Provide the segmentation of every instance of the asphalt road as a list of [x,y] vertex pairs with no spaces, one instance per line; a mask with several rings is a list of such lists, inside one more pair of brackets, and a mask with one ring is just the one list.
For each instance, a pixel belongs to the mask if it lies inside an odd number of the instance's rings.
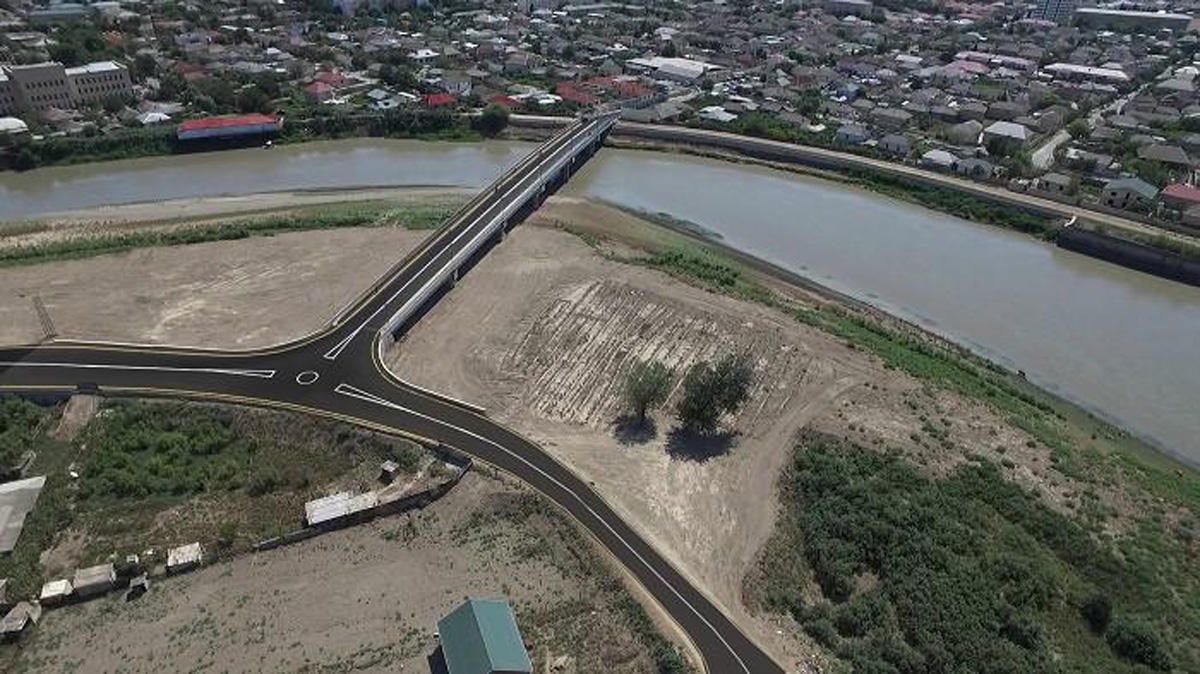
[[[379,357],[381,343],[386,344],[397,312],[411,312],[422,299],[444,289],[448,274],[463,265],[462,257],[481,242],[480,256],[504,230],[495,231],[495,221],[518,204],[532,209],[564,176],[558,166],[579,166],[593,152],[616,118],[605,116],[575,124],[558,133],[461,209],[423,245],[402,260],[324,330],[291,343],[260,350],[238,352],[101,343],[59,342],[31,346],[0,348],[0,391],[60,394],[80,390],[122,395],[189,397],[301,411],[451,446],[515,475],[560,505],[610,551],[686,632],[712,674],[783,672],[782,668],[742,632],[705,595],[658,554],[586,484],[528,440],[463,404],[403,383],[384,368]],[[545,191],[540,187],[549,177],[553,181]]]

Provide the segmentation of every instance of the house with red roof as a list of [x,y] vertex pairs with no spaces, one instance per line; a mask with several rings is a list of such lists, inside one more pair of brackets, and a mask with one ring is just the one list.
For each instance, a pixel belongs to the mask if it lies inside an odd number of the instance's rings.
[[322,81],[314,81],[304,87],[305,95],[311,102],[320,103],[330,100],[334,96],[335,91],[332,85]]
[[441,107],[448,107],[453,106],[457,103],[457,99],[454,95],[447,93],[434,93],[426,96],[424,102],[426,107],[432,108]]
[[1165,205],[1182,211],[1200,204],[1200,189],[1195,186],[1181,183],[1170,184],[1159,193]]
[[555,93],[565,101],[583,106],[591,106],[599,103],[600,99],[595,95],[579,88],[574,82],[562,81],[557,84],[555,88]]
[[498,94],[493,96],[489,99],[489,103],[501,106],[511,111],[520,107],[521,102],[509,96],[502,94]]
[[334,88],[342,86],[345,84],[346,80],[345,76],[336,71],[320,71],[315,76],[313,80],[327,84]]

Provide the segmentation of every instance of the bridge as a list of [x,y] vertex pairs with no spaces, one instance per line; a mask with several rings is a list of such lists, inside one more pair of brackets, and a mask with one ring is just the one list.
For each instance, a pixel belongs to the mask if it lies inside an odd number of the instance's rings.
[[591,487],[527,439],[486,417],[477,407],[405,383],[383,367],[383,354],[429,305],[598,150],[618,115],[611,113],[586,118],[560,131],[453,214],[444,225],[346,308],[324,329],[295,341],[263,349],[236,351],[60,340],[37,345],[0,347],[0,392],[40,396],[62,396],[81,391],[117,396],[170,397],[243,404],[299,412],[338,420],[431,445],[449,445],[522,479],[565,510],[617,559],[686,633],[710,672],[757,674],[783,671],[708,598],[614,512]]

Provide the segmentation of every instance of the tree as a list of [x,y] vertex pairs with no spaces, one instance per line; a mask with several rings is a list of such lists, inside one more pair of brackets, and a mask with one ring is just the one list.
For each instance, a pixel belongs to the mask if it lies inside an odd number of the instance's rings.
[[670,390],[671,370],[658,361],[646,361],[637,363],[630,371],[626,380],[625,395],[626,401],[640,424],[644,424],[648,410],[655,408],[665,402]]
[[704,361],[692,367],[683,381],[684,391],[676,410],[679,421],[687,429],[703,433],[710,433],[715,429],[722,415],[736,412],[747,398],[753,379],[753,368],[749,354],[727,356],[714,367]]
[[509,113],[507,109],[499,105],[493,104],[485,108],[478,122],[478,130],[485,136],[492,137],[497,135],[507,127],[509,120]]
[[240,112],[246,113],[257,112],[267,112],[270,106],[270,100],[266,93],[261,90],[258,86],[251,86],[243,89],[237,93],[236,100],[236,104]]
[[714,372],[717,395],[717,402],[724,413],[735,413],[748,397],[754,376],[752,360],[749,354],[739,354],[726,356],[717,366]]
[[1087,122],[1082,119],[1075,119],[1067,127],[1068,132],[1074,139],[1081,139],[1089,137],[1091,134],[1091,130]]

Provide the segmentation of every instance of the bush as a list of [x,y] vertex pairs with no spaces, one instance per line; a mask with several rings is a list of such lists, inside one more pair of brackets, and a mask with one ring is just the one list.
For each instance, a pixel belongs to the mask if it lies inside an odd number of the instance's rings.
[[228,549],[232,547],[236,541],[239,530],[239,524],[234,521],[222,521],[218,528],[218,546],[223,549]]
[[1173,666],[1171,657],[1166,645],[1157,632],[1146,621],[1136,618],[1117,618],[1109,627],[1106,633],[1106,640],[1115,653],[1128,660],[1146,665],[1158,671],[1170,671]]
[[1081,613],[1091,629],[1098,634],[1103,634],[1109,625],[1112,611],[1111,601],[1105,593],[1097,593],[1088,599],[1081,608]]

